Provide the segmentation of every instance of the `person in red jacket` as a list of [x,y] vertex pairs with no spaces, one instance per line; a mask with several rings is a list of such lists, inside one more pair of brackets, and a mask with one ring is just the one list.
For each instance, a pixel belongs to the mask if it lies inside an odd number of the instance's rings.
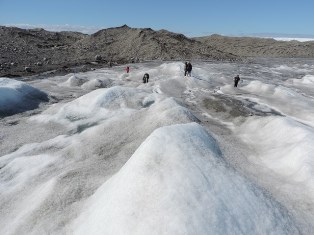
[[128,74],[130,69],[128,65],[126,68],[126,71]]

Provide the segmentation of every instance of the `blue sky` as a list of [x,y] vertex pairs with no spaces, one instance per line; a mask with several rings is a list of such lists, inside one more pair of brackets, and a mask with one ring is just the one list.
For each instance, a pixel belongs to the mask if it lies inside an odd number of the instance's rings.
[[167,0],[152,1],[148,0],[87,0],[46,0],[0,0],[0,25],[24,25],[39,26],[47,28],[71,28],[80,30],[87,29],[95,30],[103,28],[114,27],[120,26],[126,24],[132,27],[140,28],[149,27],[155,30],[166,29],[173,32],[182,33],[188,36],[196,36],[209,35],[215,33],[226,35],[247,35],[271,33],[271,34],[308,35],[314,35],[314,0],[200,0],[189,1]]

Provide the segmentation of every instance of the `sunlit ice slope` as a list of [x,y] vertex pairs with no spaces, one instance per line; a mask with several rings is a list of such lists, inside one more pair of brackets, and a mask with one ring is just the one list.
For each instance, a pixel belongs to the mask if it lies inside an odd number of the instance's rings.
[[145,140],[119,172],[105,183],[88,199],[79,218],[75,220],[72,227],[75,234],[84,234],[88,233],[97,234],[292,234],[298,232],[287,212],[277,203],[266,196],[262,191],[247,180],[239,175],[231,168],[227,166],[214,139],[197,124],[193,123],[182,125],[174,125],[157,129]]

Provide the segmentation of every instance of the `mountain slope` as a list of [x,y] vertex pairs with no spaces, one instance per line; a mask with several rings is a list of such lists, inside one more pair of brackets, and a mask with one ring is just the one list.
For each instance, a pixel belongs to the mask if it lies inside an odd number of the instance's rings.
[[132,58],[139,60],[152,60],[156,59],[167,60],[203,59],[222,59],[231,60],[236,59],[236,56],[229,53],[226,53],[210,46],[204,46],[201,42],[188,38],[182,34],[173,33],[165,30],[155,31],[149,28],[142,29],[129,27],[125,25],[117,28],[112,28],[101,30],[92,35],[77,42],[75,46],[76,49],[83,48],[85,50],[76,50],[81,52],[81,56],[86,53],[89,55],[96,51],[104,55],[109,59],[118,60],[124,60],[128,61]]
[[188,38],[181,34],[172,33],[165,30],[155,31],[151,29],[145,29],[131,28],[125,25],[120,27],[104,29],[90,35],[72,32],[49,32],[42,29],[38,29],[28,30],[10,27],[0,27],[0,76],[10,76],[27,74],[25,67],[30,67],[30,71],[36,73],[64,67],[70,67],[87,64],[94,61],[97,54],[101,56],[99,63],[106,63],[110,61],[121,63],[125,63],[133,61],[154,60],[182,60],[193,59],[236,60],[236,56],[206,45],[196,40]]
[[272,39],[261,38],[245,37],[229,37],[218,35],[212,35],[210,36],[195,38],[197,41],[201,42],[206,45],[218,48],[223,51],[227,52],[241,56],[248,57],[274,57],[297,58],[314,58],[314,41],[305,42],[291,41],[279,41]]

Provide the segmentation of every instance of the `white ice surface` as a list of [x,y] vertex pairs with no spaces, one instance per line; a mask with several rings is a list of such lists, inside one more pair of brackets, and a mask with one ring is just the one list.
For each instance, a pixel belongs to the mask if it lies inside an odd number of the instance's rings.
[[[0,101],[3,105],[12,107],[12,100],[22,104],[36,100],[37,107],[46,93],[51,100],[27,116],[13,105],[17,114],[1,118],[0,123],[0,183],[0,234],[81,234],[87,231],[104,234],[289,234],[311,234],[314,230],[313,161],[314,93],[312,87],[314,61],[268,61],[263,60],[259,63],[247,64],[194,62],[192,77],[183,77],[183,62],[132,64],[129,75],[125,73],[124,66],[34,80],[23,83],[1,77],[2,87],[10,89],[10,95],[0,96],[13,98]],[[204,107],[204,98],[215,97],[230,114],[225,116]],[[241,81],[238,88],[233,87],[233,76],[240,73]],[[149,84],[141,83],[144,72],[151,74]],[[38,91],[39,99],[33,97]],[[245,113],[243,108],[251,110]]]

